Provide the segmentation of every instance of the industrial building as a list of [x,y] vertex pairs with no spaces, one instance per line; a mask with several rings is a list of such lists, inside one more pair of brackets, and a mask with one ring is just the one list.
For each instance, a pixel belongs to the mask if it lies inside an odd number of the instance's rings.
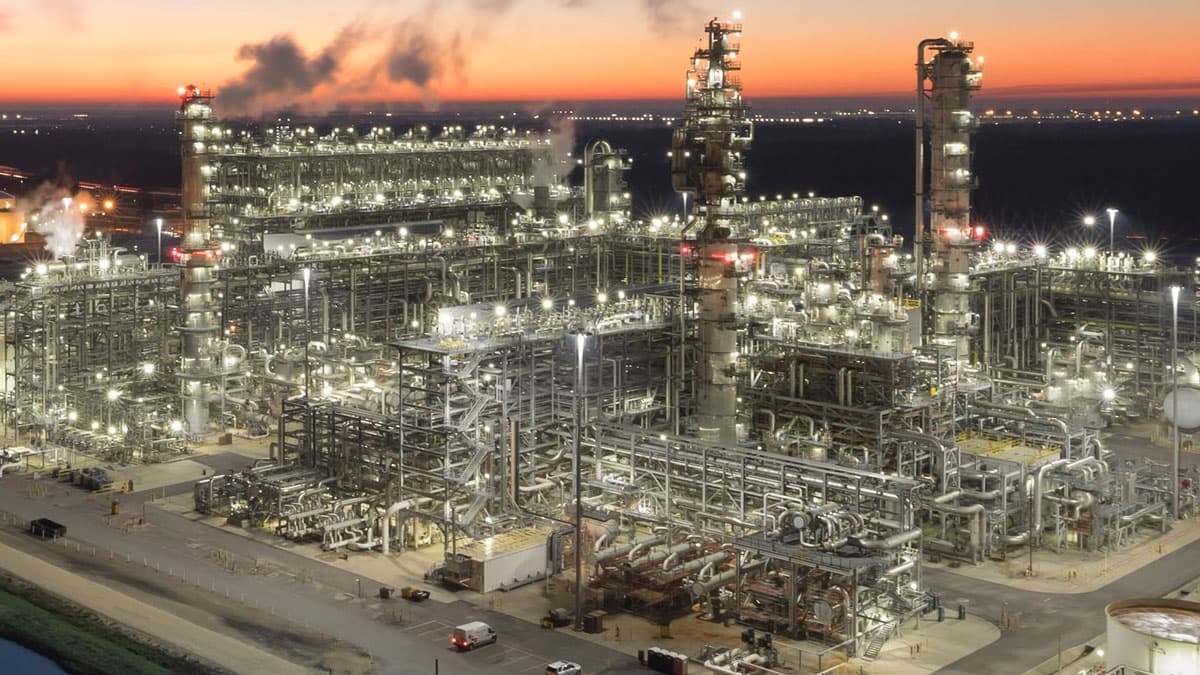
[[[1116,550],[1196,509],[1196,480],[1167,464],[1117,462],[1099,438],[1105,424],[1168,415],[1186,430],[1195,427],[1195,272],[1121,250],[1063,250],[994,239],[971,219],[973,114],[969,103],[982,75],[972,44],[952,37],[918,43],[915,238],[911,248],[857,197],[750,200],[746,164],[755,137],[738,79],[741,25],[713,19],[690,63],[683,116],[673,134],[671,177],[686,206],[682,217],[643,222],[630,217],[626,154],[599,140],[573,159],[548,136],[490,126],[336,129],[325,135],[281,121],[258,134],[221,125],[212,92],[181,90],[184,236],[170,266],[86,239],[75,254],[29,268],[6,309],[6,410],[16,441],[57,444],[121,461],[161,459],[225,434],[271,439],[271,457],[244,472],[212,476],[195,485],[195,507],[333,550],[376,550],[391,556],[415,547],[444,547],[441,579],[484,591],[572,569],[582,583],[578,611],[604,606],[663,618],[692,611],[785,635],[830,640],[857,654],[875,652],[902,619],[929,606],[921,563],[930,554],[982,565],[1036,547]],[[583,166],[582,188],[563,181],[575,165]]]

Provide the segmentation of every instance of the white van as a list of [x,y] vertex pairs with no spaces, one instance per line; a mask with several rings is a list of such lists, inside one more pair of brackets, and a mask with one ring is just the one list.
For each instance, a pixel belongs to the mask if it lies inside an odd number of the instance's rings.
[[557,661],[547,665],[545,675],[582,675],[582,670],[580,665],[574,662],[562,661]]
[[469,650],[479,646],[495,643],[498,637],[496,631],[489,625],[483,622],[476,621],[457,626],[454,630],[451,641],[460,651]]

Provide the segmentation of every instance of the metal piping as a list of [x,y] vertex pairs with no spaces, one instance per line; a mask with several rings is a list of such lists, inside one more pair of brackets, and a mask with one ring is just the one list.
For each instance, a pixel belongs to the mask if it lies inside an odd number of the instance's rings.
[[879,539],[860,540],[853,537],[850,538],[850,542],[864,549],[879,550],[890,550],[921,537],[922,531],[920,528],[912,528],[912,529],[892,535],[888,537]]

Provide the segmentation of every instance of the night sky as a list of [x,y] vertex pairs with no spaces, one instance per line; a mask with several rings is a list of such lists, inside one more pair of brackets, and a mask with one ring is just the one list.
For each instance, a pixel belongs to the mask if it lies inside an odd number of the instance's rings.
[[446,100],[524,101],[680,98],[691,51],[699,45],[705,20],[743,12],[743,81],[748,99],[778,96],[828,97],[902,95],[911,90],[917,41],[957,31],[985,57],[984,95],[1038,100],[1105,97],[1138,101],[1158,98],[1200,100],[1200,50],[1193,37],[1200,20],[1200,1],[1154,0],[1150,3],[1103,0],[987,0],[971,2],[871,0],[820,3],[785,0],[749,0],[739,5],[678,0],[455,0],[420,2],[369,0],[212,0],[189,3],[135,0],[88,3],[81,0],[11,0],[0,6],[0,57],[6,65],[0,102],[169,101],[180,84],[195,83],[225,92],[222,109],[255,112],[295,100],[319,108],[349,101],[419,101],[431,106]]

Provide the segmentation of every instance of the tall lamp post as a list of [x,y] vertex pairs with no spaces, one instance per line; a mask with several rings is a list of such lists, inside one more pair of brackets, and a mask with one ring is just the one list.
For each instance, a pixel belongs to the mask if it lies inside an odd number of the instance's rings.
[[1181,286],[1170,286],[1173,312],[1172,328],[1171,379],[1173,445],[1171,468],[1171,483],[1172,515],[1177,521],[1179,517],[1179,482],[1180,442],[1178,416],[1178,393],[1177,382],[1178,378],[1177,361],[1178,355],[1177,351],[1178,309],[1179,298],[1181,290]]
[[160,217],[155,220],[157,231],[157,261],[161,266],[162,250],[162,241],[163,219]]
[[583,584],[582,561],[583,556],[582,521],[583,516],[582,501],[582,484],[581,438],[583,419],[583,386],[584,382],[583,367],[587,335],[581,332],[575,335],[577,356],[577,364],[575,380],[575,399],[573,445],[575,504],[574,540],[575,546],[575,597],[574,628],[578,631],[583,630]]
[[310,381],[309,336],[310,317],[309,300],[309,292],[312,269],[307,267],[302,269],[302,273],[304,292],[304,355],[305,359],[304,370],[304,392],[306,403],[309,396]]
[[1114,232],[1115,224],[1115,219],[1119,211],[1115,208],[1110,207],[1106,209],[1106,211],[1109,217],[1110,225],[1110,246],[1109,250],[1111,255],[1115,254]]

